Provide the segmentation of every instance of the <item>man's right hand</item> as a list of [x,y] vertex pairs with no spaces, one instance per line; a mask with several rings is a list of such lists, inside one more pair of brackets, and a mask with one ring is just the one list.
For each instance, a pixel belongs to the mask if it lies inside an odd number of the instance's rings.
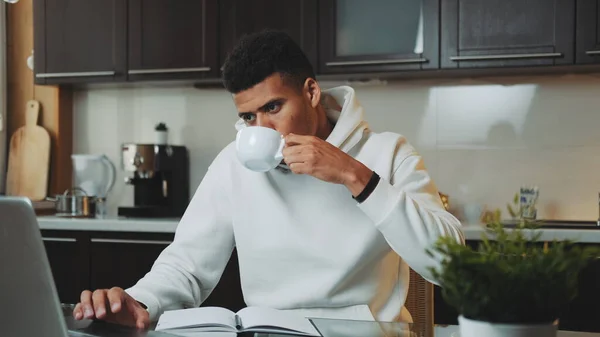
[[77,320],[85,319],[95,319],[104,320],[108,322],[144,329],[148,328],[150,323],[149,314],[145,308],[121,288],[115,287],[110,289],[99,289],[92,292],[88,290],[83,291],[80,298],[80,302],[76,306],[73,313],[73,317]]

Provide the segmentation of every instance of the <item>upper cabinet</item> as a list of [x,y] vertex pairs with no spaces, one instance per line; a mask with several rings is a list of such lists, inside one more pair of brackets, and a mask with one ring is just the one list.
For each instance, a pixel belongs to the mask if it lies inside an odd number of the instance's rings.
[[192,79],[218,75],[217,17],[218,13],[217,0],[128,0],[128,75],[130,80],[143,79]]
[[584,64],[591,63],[600,63],[600,0],[577,0],[577,16],[576,49],[576,63]]
[[466,68],[528,66],[572,64],[574,59],[575,0],[443,0],[441,9],[442,17],[441,62],[442,68]]
[[374,72],[439,68],[439,53],[439,0],[374,0],[366,1],[344,0],[319,0],[319,18],[320,37],[319,50],[320,57],[319,72],[326,74],[364,72]]
[[317,65],[317,20],[318,0],[219,0],[220,24],[219,40],[220,44],[220,67],[224,62],[226,57],[240,37],[245,34],[261,31],[267,29],[274,29],[286,31],[300,46],[316,69]]
[[35,83],[40,84],[48,84],[70,82],[109,81],[126,80],[126,39],[125,35],[126,27],[126,0],[34,0],[34,17]]
[[381,76],[391,77],[428,70],[485,68],[544,67],[600,63],[600,0],[292,0],[34,0],[34,18],[35,80],[37,84],[57,84],[159,80],[190,80],[212,84],[221,82],[221,69],[228,54],[242,35],[267,29],[285,30],[301,47],[313,65],[319,77],[346,78]]

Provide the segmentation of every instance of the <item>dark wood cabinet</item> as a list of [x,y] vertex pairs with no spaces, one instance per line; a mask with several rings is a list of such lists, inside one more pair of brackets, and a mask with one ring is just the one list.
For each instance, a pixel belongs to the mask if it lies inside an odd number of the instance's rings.
[[258,32],[267,29],[285,30],[300,46],[306,54],[316,71],[317,67],[317,14],[318,0],[255,0],[251,1],[245,0],[219,0],[220,26],[219,38],[220,48],[220,67],[222,66],[227,55],[241,36],[248,33]]
[[90,280],[91,289],[106,288],[117,286],[125,289],[132,286],[150,270],[154,262],[160,254],[172,241],[173,235],[165,234],[144,233],[143,235],[132,233],[96,233],[90,239],[90,263],[91,267]]
[[239,263],[237,254],[237,250],[234,250],[227,265],[222,274],[218,284],[201,306],[220,306],[236,312],[246,306],[241,288],[241,282],[239,272]]
[[574,64],[575,8],[575,1],[567,0],[446,0],[442,2],[441,32],[441,68],[484,68],[526,66],[545,66]]
[[34,70],[36,84],[48,84],[61,83],[121,81],[126,79],[126,0],[34,0],[34,39],[35,60]]
[[243,34],[269,29],[286,30],[303,49],[319,76],[342,79],[385,76],[394,77],[423,70],[488,68],[488,73],[503,72],[496,68],[538,68],[569,65],[600,63],[600,0],[379,0],[365,1],[343,0],[121,0],[33,0],[34,18],[35,84],[68,84],[102,82],[182,80],[208,84],[220,83],[221,68],[228,53]]
[[[150,271],[155,261],[161,253],[173,240],[175,234],[169,233],[107,232],[47,230],[42,230],[42,236],[59,296],[60,301],[64,303],[77,303],[83,290],[105,289],[117,286],[125,289],[132,286],[147,273]],[[235,249],[217,285],[201,306],[220,306],[235,311],[239,310],[246,306],[242,294],[237,255]]]
[[[593,332],[600,332],[600,322],[598,318],[600,315],[600,308],[597,300],[600,296],[600,261],[594,260],[580,274],[578,280],[578,294],[564,309],[559,321],[559,328],[563,330]],[[597,244],[579,244],[583,246],[588,245],[598,246]]]
[[363,1],[339,0],[320,0],[319,5],[319,22],[320,32],[319,51],[320,57],[319,72],[325,74],[368,72],[379,72],[433,69],[439,68],[439,0],[385,0]]
[[129,80],[154,79],[199,79],[211,76],[218,76],[218,58],[217,25],[218,8],[216,0],[128,0],[128,76]]
[[59,298],[64,303],[78,303],[81,291],[87,288],[89,283],[89,268],[86,237],[76,232],[62,231],[42,231],[43,241],[46,252],[56,286]]
[[600,0],[577,0],[577,19],[576,42],[576,63],[581,64],[600,63]]

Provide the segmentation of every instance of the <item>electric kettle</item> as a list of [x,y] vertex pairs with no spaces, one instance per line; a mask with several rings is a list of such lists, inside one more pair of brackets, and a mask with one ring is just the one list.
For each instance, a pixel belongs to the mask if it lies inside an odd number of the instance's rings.
[[100,198],[105,198],[112,188],[115,182],[116,169],[113,163],[104,155],[80,154],[72,154],[73,173],[75,186],[81,189],[89,196]]

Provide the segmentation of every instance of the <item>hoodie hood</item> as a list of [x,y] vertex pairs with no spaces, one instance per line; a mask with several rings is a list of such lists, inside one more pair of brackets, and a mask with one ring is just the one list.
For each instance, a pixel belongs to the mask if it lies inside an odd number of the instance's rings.
[[[369,125],[364,119],[364,110],[357,99],[354,89],[348,86],[341,86],[323,90],[321,102],[326,112],[327,118],[334,124],[334,128],[326,141],[339,148],[346,153],[349,151],[362,139],[364,132],[369,130]],[[237,131],[247,126],[243,120],[240,119],[234,124]]]
[[326,141],[346,152],[353,148],[362,138],[365,131],[369,130],[369,125],[364,119],[364,110],[356,97],[354,89],[348,86],[340,86],[323,91],[323,96],[322,103],[326,111],[327,117],[335,126]]

